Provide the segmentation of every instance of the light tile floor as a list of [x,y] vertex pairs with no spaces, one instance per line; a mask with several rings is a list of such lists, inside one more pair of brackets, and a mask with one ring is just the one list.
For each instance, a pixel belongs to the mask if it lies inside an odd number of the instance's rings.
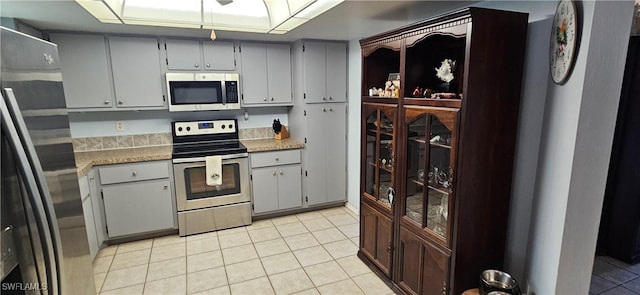
[[607,256],[597,256],[594,261],[593,271],[591,280],[589,293],[595,295],[615,295],[635,295],[640,294],[640,264],[630,265]]
[[105,295],[112,294],[326,294],[394,294],[357,256],[359,233],[358,215],[345,207],[334,208],[257,221],[249,226],[184,237],[174,235],[110,246],[101,250],[94,261],[94,272],[97,293]]

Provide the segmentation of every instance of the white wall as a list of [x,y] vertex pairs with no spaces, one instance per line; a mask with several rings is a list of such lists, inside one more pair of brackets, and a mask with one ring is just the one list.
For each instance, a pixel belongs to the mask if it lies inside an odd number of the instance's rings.
[[348,180],[347,189],[347,198],[348,204],[359,210],[360,190],[360,146],[360,135],[361,125],[360,121],[361,113],[361,94],[360,90],[361,84],[361,52],[360,45],[358,40],[350,40],[348,58],[349,63],[348,68],[348,83],[349,87],[348,94],[349,99],[348,104],[348,116],[347,120],[348,124],[347,155],[348,164],[347,169]]
[[574,69],[565,85],[549,84],[535,191],[525,275],[531,291],[537,294],[587,294],[589,286],[604,192],[623,73],[633,5],[632,1],[621,2],[607,1],[603,2],[585,1],[578,4],[580,16],[582,20],[580,46]]
[[589,47],[581,102],[579,108],[579,116],[566,213],[555,294],[564,294],[571,293],[588,294],[601,213],[615,127],[633,12],[633,1],[598,1],[585,3],[585,7],[592,3],[593,14],[589,44],[583,43],[583,47]]
[[[282,124],[288,125],[288,116],[286,107],[270,107],[266,108],[246,108],[242,110],[214,111],[192,112],[179,112],[171,113],[166,110],[162,111],[101,112],[97,113],[88,112],[82,113],[69,113],[71,134],[73,138],[101,136],[110,136],[140,134],[159,133],[171,132],[171,122],[181,120],[204,120],[237,118],[239,129],[263,127],[270,127],[275,119],[280,119]],[[115,126],[117,121],[123,121],[125,127],[125,131],[116,131]],[[245,120],[245,111],[249,115]]]

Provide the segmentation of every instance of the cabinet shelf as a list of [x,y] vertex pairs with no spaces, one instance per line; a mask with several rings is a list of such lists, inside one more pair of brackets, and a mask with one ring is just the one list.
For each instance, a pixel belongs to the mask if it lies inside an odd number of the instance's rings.
[[431,147],[432,146],[448,149],[451,149],[451,146],[445,144],[439,143],[430,143]]
[[393,173],[393,168],[389,168],[381,165],[376,165],[375,163],[371,162],[367,162],[368,165],[382,170],[391,173]]
[[424,186],[424,183],[414,178],[409,178],[409,181],[420,186]]

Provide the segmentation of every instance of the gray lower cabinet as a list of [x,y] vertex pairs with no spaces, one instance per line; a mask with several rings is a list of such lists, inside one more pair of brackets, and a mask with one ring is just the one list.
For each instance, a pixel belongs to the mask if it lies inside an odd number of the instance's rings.
[[111,108],[114,104],[114,99],[111,81],[111,74],[109,68],[109,57],[107,53],[107,47],[104,35],[67,34],[57,33],[51,33],[50,40],[58,45],[59,56],[64,84],[64,88],[66,104],[68,108]]
[[334,103],[332,104],[307,104],[306,109],[306,143],[303,155],[303,161],[305,169],[304,186],[306,204],[310,206],[346,200],[346,103]]
[[90,255],[92,259],[95,257],[99,249],[99,245],[98,241],[93,208],[93,204],[91,196],[90,183],[88,179],[89,177],[88,175],[84,175],[79,178],[79,185],[84,219],[87,236],[88,243]]
[[171,165],[168,161],[150,161],[137,163],[103,166],[99,170],[108,238],[121,237],[176,228],[176,215],[170,169]]
[[301,175],[300,154],[300,150],[287,150],[283,151],[251,153],[252,173],[253,210],[255,215],[276,211],[298,208],[302,207]]

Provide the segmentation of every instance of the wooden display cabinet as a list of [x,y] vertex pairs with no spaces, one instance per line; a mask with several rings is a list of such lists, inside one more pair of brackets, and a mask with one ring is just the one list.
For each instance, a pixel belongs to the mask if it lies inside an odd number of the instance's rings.
[[[527,14],[478,8],[468,8],[361,40],[363,72],[362,77],[361,232],[359,256],[391,284],[395,291],[408,294],[459,294],[468,289],[478,287],[479,273],[488,268],[502,269],[503,265],[519,107],[527,23]],[[400,73],[400,98],[369,96],[369,88],[383,87],[390,73]],[[436,70],[446,58],[455,61],[452,80],[446,83],[436,76]],[[432,91],[413,94],[416,87]]]

